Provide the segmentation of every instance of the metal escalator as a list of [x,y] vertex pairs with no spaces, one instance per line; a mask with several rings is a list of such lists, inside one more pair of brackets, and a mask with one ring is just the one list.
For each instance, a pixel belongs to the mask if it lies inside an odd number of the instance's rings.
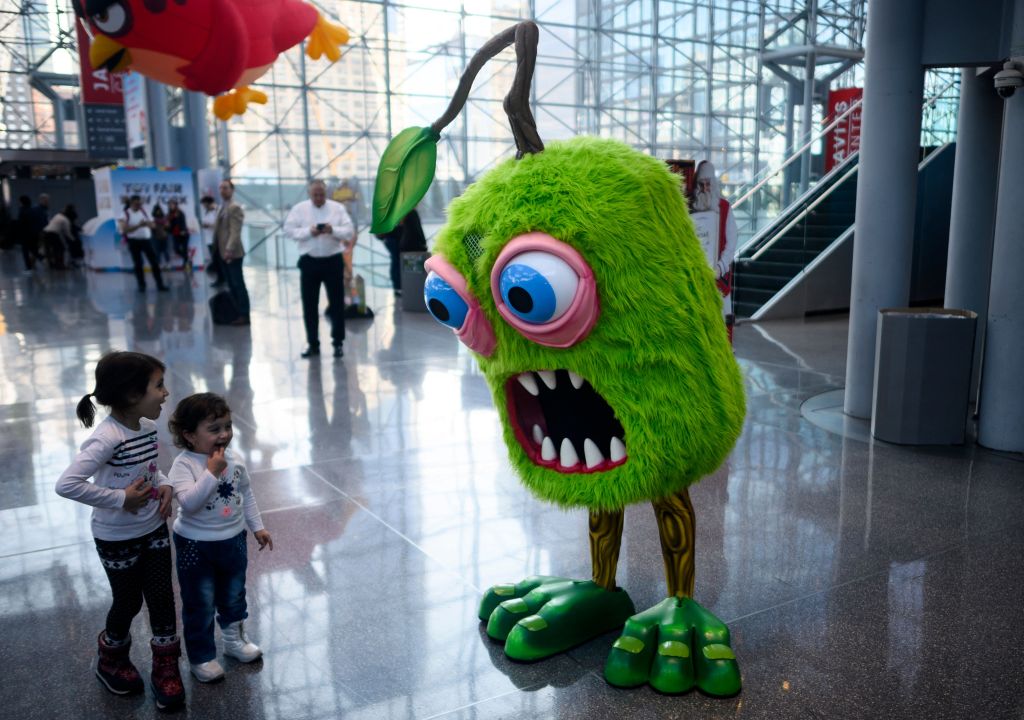
[[734,311],[738,318],[750,318],[847,231],[854,223],[858,161],[858,154],[854,154],[778,215],[774,221],[742,247],[736,258],[733,295]]
[[[847,262],[837,249],[852,240],[855,213],[859,152],[852,153],[809,188],[804,186],[795,201],[787,202],[794,188],[792,172],[830,132],[848,122],[854,113],[859,113],[862,101],[857,101],[810,138],[775,169],[766,172],[747,190],[741,191],[732,208],[740,224],[740,234],[749,238],[736,251],[733,279],[733,309],[737,318],[759,319],[770,305],[777,305],[781,297],[802,283],[807,287],[806,276],[829,255],[833,265]],[[919,186],[933,203],[936,197],[940,201],[951,183],[952,153],[946,153],[951,145],[922,149],[923,162],[918,167],[922,181]],[[922,104],[924,111],[937,102],[955,84],[953,79]],[[917,238],[916,245],[934,254],[937,249]],[[843,282],[840,271],[838,284],[827,278],[820,285],[837,285]],[[942,156],[943,161],[926,171],[934,158]],[[846,279],[846,300],[849,286]]]

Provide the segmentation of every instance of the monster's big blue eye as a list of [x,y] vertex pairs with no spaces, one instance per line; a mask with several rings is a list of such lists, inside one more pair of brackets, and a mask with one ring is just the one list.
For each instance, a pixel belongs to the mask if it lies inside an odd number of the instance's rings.
[[435,272],[431,271],[424,284],[424,300],[429,311],[438,321],[447,326],[456,330],[460,329],[464,323],[469,309],[467,304],[451,285]]
[[574,299],[580,278],[567,262],[554,254],[542,251],[528,251],[513,257],[501,272],[499,281],[502,300],[513,314],[526,322],[540,324],[556,320],[565,313]]

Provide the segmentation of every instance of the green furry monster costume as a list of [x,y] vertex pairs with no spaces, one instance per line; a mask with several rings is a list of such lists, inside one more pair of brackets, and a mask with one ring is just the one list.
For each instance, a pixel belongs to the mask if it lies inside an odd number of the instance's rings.
[[[506,103],[521,154],[485,174],[451,205],[448,222],[437,238],[425,292],[428,309],[474,350],[493,394],[512,461],[524,483],[536,496],[564,507],[589,509],[593,580],[535,577],[487,590],[478,613],[490,637],[504,643],[508,657],[536,661],[625,625],[608,658],[604,677],[614,685],[628,687],[649,683],[661,692],[680,693],[696,687],[711,695],[728,696],[740,691],[740,674],[725,625],[693,600],[694,514],[686,488],[721,465],[740,432],[745,410],[741,379],[721,318],[721,300],[693,230],[677,180],[662,163],[613,140],[582,137],[544,147],[536,135],[521,86],[520,75]],[[667,600],[639,614],[615,578],[625,505],[650,500],[658,521],[668,586]],[[382,158],[381,176],[399,178],[420,163],[417,154],[439,137],[437,125],[418,134],[423,140]],[[524,23],[496,39],[507,47],[515,34],[521,69],[529,58],[531,23]],[[375,232],[396,214],[379,179],[375,207]],[[390,198],[409,204],[400,187]]]

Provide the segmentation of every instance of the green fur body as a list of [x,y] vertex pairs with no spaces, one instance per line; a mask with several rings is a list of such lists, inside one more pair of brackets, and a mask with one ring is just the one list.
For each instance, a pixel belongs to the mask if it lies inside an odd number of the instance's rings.
[[[507,161],[489,172],[451,204],[449,220],[433,248],[463,273],[494,329],[498,342],[492,357],[477,356],[498,406],[511,459],[526,485],[539,497],[563,506],[610,510],[677,492],[717,469],[739,436],[745,411],[742,383],[722,319],[721,299],[688,215],[678,181],[661,162],[615,141],[583,137],[552,143],[542,152]],[[566,474],[533,464],[514,437],[506,404],[505,381],[526,370],[568,368],[585,378],[610,405],[624,428],[628,461],[606,472]],[[568,349],[552,349],[529,341],[502,320],[491,297],[490,272],[499,252],[510,239],[530,231],[543,231],[579,250],[596,276],[601,314],[587,338]],[[482,252],[475,254],[462,239],[477,234]]]

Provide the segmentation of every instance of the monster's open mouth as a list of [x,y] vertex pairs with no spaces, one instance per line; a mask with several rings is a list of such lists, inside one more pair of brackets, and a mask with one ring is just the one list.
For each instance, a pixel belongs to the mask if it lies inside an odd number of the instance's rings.
[[561,369],[521,373],[506,380],[506,393],[510,417],[517,440],[535,464],[568,473],[602,472],[626,462],[625,433],[613,410],[588,382],[575,373]]

